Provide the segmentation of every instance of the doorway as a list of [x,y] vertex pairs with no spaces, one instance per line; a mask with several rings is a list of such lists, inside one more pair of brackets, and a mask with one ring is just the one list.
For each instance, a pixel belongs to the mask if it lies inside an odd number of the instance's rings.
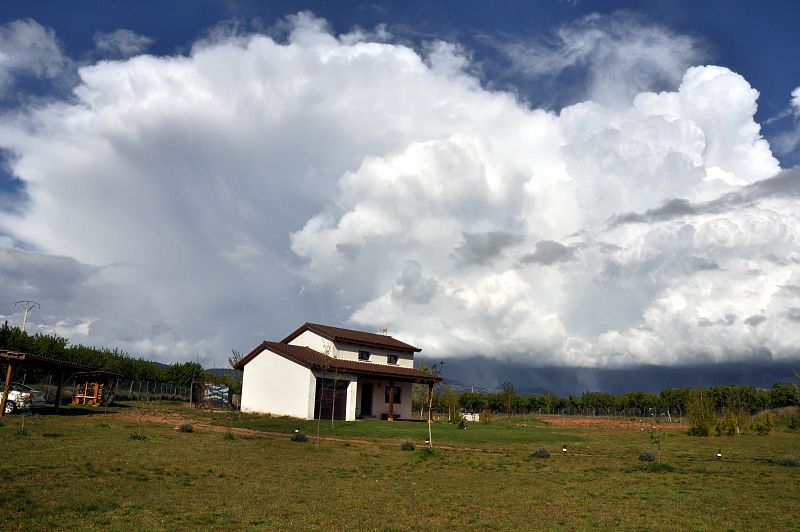
[[367,416],[372,416],[373,388],[373,383],[361,383],[361,393],[360,412],[362,417]]

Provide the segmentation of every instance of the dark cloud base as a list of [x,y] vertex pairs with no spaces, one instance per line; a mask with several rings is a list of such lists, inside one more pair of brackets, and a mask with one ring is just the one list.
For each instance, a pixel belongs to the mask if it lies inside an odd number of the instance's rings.
[[[562,396],[573,394],[578,395],[588,391],[598,391],[619,394],[629,391],[659,392],[663,388],[710,386],[725,384],[749,385],[758,388],[768,388],[777,382],[790,382],[795,380],[794,371],[800,370],[800,361],[788,362],[770,362],[726,363],[676,367],[646,366],[618,369],[551,367],[536,368],[479,357],[460,360],[445,360],[443,374],[446,381],[468,388],[473,386],[477,389],[500,389],[503,382],[512,382],[519,393],[538,394],[550,391]],[[440,361],[420,358],[428,363]]]

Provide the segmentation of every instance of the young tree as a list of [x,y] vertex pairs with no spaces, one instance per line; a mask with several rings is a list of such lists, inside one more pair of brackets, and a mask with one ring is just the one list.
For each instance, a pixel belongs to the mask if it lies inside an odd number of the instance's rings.
[[503,397],[506,408],[508,426],[510,426],[511,414],[514,401],[516,394],[514,386],[511,382],[505,382],[502,387],[503,391]]
[[[424,413],[424,409],[428,399],[428,386],[425,384],[414,383],[412,386],[412,408],[415,409],[419,407],[420,412],[419,416],[422,420]],[[417,369],[420,371],[431,374],[432,370],[424,360]]]
[[458,411],[458,396],[449,384],[444,384],[440,398],[441,402],[440,404],[448,409],[448,421],[452,422],[454,417]]
[[[432,383],[428,387],[428,430],[429,436],[428,440],[428,444],[432,449],[432,409],[434,397],[433,391],[434,387]],[[438,378],[443,366],[444,362],[438,364],[433,364],[430,368],[432,376]]]

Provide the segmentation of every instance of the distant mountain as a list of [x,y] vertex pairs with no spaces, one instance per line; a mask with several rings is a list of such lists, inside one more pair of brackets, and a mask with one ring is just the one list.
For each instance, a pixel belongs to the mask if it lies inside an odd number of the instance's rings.
[[227,376],[233,379],[238,380],[242,380],[242,372],[231,368],[212,368],[204,370],[216,376]]

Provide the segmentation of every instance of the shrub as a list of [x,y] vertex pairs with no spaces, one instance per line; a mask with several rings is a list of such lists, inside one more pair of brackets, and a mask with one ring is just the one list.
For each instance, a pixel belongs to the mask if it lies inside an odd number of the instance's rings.
[[234,440],[235,438],[235,437],[233,433],[229,431],[228,433],[227,431],[223,437],[224,440]]
[[184,433],[189,433],[193,432],[193,427],[192,425],[187,423],[188,424],[181,424],[179,428],[179,432]]
[[639,460],[642,461],[647,462],[651,462],[655,461],[655,455],[652,451],[648,450],[644,450],[639,453]]
[[143,441],[147,439],[145,435],[138,432],[134,432],[129,435],[129,440],[138,441]]
[[548,458],[550,457],[550,453],[548,449],[544,447],[539,448],[531,454],[537,458]]
[[711,399],[703,388],[698,388],[690,392],[686,404],[686,417],[690,425],[689,435],[698,436],[708,436],[714,420],[714,407]]
[[301,443],[307,442],[307,438],[303,433],[299,432],[295,432],[297,433],[293,433],[291,437],[291,441]]
[[709,436],[709,431],[708,427],[690,427],[687,432],[688,435],[693,436],[705,437]]
[[742,421],[742,415],[738,415],[732,412],[729,412],[724,416],[716,421],[715,431],[717,436],[728,435],[733,435],[739,433],[739,429],[745,424]]
[[651,462],[646,467],[648,471],[653,472],[661,473],[668,472],[673,472],[676,468],[670,464],[662,462]]
[[4,427],[5,425],[5,423],[4,422],[0,420],[0,427]]
[[775,427],[775,417],[771,414],[767,413],[767,414],[758,415],[751,418],[749,424],[749,430],[758,434],[765,435],[770,433]]
[[793,415],[785,417],[783,422],[784,422],[786,427],[790,430],[795,430],[800,429],[800,414],[793,414]]
[[800,467],[800,460],[792,456],[786,456],[781,459],[780,464],[786,467]]
[[401,443],[400,448],[403,451],[414,451],[415,449],[415,445],[412,441],[408,440],[406,440]]

